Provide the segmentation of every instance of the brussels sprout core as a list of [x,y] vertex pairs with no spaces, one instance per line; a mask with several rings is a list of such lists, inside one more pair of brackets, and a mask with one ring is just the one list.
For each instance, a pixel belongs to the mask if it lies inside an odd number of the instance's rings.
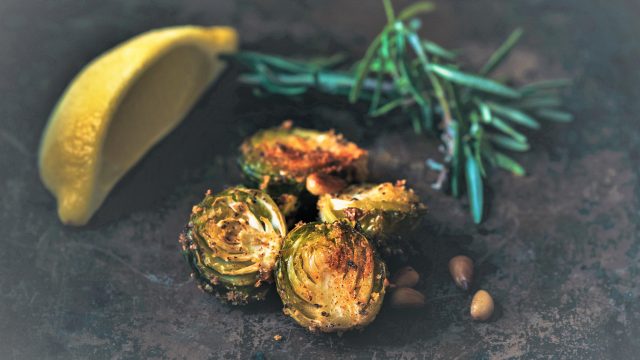
[[[285,122],[282,126],[260,131],[245,141],[241,147],[240,165],[250,184],[257,186],[266,191],[274,198],[279,205],[285,204],[287,214],[292,211],[291,202],[291,196],[298,197],[304,188],[307,177],[312,174],[330,174],[340,177],[348,182],[355,181],[362,181],[366,178],[368,156],[367,151],[360,148],[355,144],[346,140],[342,136],[331,131],[326,132],[292,127],[291,122]],[[290,197],[282,198],[282,194]]]
[[336,194],[327,194],[320,197],[318,203],[321,221],[331,222],[337,220],[347,220],[358,227],[367,237],[375,243],[384,254],[402,252],[405,244],[393,243],[394,238],[405,231],[413,228],[426,209],[412,189],[406,189],[404,180],[393,183],[353,185]]
[[194,272],[194,276],[203,290],[214,294],[223,300],[235,304],[244,304],[250,301],[263,299],[268,289],[263,283],[272,282],[272,272],[286,232],[286,223],[277,206],[267,194],[259,190],[236,187],[215,195],[208,193],[200,204],[193,207],[189,224],[180,239],[184,253]]
[[286,238],[281,257],[276,266],[276,283],[279,294],[284,304],[284,313],[311,331],[340,332],[361,328],[373,321],[381,307],[385,291],[385,264],[376,256],[372,247],[366,238],[347,224],[341,222],[329,223],[312,223],[300,225],[293,229]]

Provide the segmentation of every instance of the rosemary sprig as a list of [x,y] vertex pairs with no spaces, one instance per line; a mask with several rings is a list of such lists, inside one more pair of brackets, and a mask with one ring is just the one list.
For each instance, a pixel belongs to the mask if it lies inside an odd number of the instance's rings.
[[446,166],[436,166],[430,161],[431,166],[441,172],[438,182],[433,186],[439,188],[448,178],[451,193],[458,197],[465,182],[474,223],[481,223],[484,213],[484,189],[488,166],[504,169],[517,176],[525,175],[525,168],[501,151],[527,151],[530,147],[526,136],[518,128],[540,129],[540,119],[561,122],[572,121],[572,115],[557,109],[562,104],[558,91],[571,83],[565,79],[545,80],[515,89],[488,77],[508,56],[523,34],[522,28],[515,30],[477,73],[461,70],[462,66],[456,61],[457,54],[418,34],[421,24],[416,15],[434,10],[434,5],[428,2],[418,2],[396,14],[390,0],[383,0],[388,22],[373,40],[361,60],[349,68],[355,70],[340,70],[337,65],[342,61],[342,57],[331,57],[323,60],[299,61],[277,56],[245,51],[228,57],[248,67],[249,71],[240,77],[241,82],[258,88],[268,93],[289,96],[300,95],[311,90],[348,97],[351,102],[363,101],[369,103],[369,117],[380,117],[399,110],[409,118],[415,131],[419,133],[425,132],[438,136],[444,144]]

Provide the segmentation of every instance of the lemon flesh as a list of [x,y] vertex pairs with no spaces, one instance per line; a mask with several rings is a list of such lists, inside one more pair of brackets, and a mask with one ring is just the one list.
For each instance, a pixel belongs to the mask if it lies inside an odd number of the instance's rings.
[[108,51],[88,64],[69,85],[53,111],[43,134],[39,155],[39,168],[42,181],[57,199],[59,219],[65,224],[76,225],[86,224],[122,176],[141,159],[150,148],[177,126],[210,83],[221,73],[226,64],[217,58],[220,53],[231,53],[237,50],[237,33],[230,27],[211,27],[181,26],[156,30],[141,34]]

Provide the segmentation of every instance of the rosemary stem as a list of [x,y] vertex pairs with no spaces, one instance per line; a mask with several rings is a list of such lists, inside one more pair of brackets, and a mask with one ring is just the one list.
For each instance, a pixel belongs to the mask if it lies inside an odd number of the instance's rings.
[[[315,74],[283,74],[273,75],[279,84],[291,86],[303,86],[314,87],[321,91],[327,91],[344,89],[349,90],[353,87],[356,82],[355,78],[347,73],[326,71],[322,71]],[[261,76],[250,73],[244,74],[239,77],[240,82],[249,85],[261,85]],[[382,81],[380,88],[381,92],[386,95],[397,94],[397,89],[392,81]],[[378,79],[367,77],[362,83],[362,89],[370,91],[375,91]]]

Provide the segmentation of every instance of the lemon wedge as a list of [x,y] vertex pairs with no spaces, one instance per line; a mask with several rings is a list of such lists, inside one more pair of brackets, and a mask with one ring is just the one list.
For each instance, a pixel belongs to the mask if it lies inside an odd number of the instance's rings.
[[177,126],[210,83],[221,73],[226,65],[217,57],[221,53],[236,52],[238,42],[235,30],[225,27],[180,26],[150,31],[137,36],[104,53],[85,67],[68,86],[52,113],[43,134],[39,154],[39,170],[42,181],[57,199],[59,219],[65,224],[76,225],[86,224],[122,176],[141,159],[148,150]]

